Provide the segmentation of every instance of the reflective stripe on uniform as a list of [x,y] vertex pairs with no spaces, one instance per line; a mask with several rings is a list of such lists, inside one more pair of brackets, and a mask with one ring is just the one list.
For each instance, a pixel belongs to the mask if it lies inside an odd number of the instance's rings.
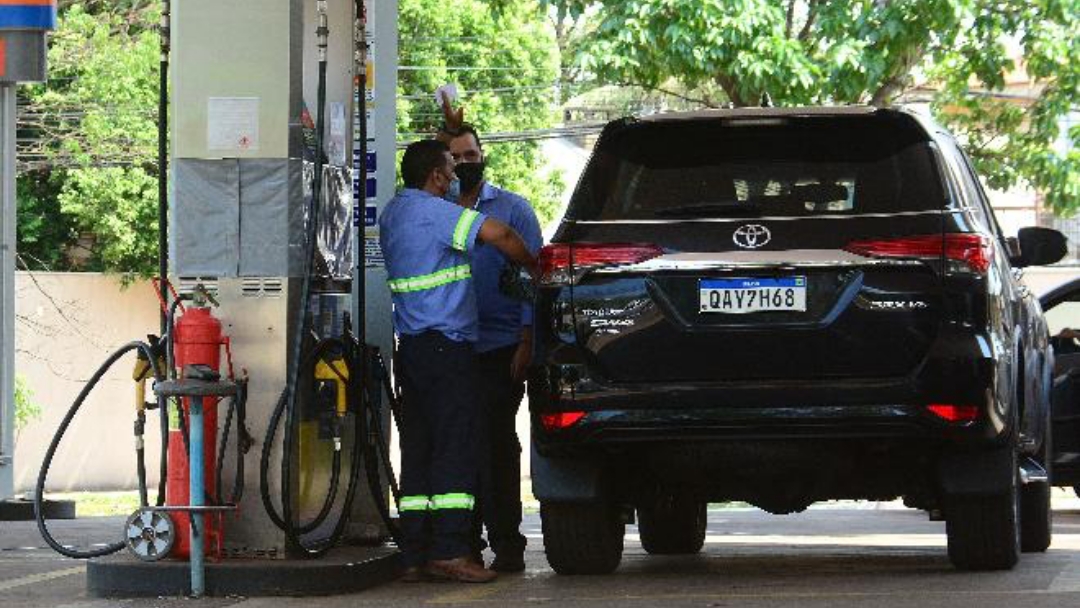
[[469,233],[473,224],[479,216],[479,213],[473,210],[465,209],[457,222],[453,235],[452,244],[453,248],[463,252],[467,250],[467,241]]
[[469,510],[473,509],[475,503],[475,499],[472,495],[464,493],[452,493],[432,496],[431,501],[431,509],[435,510],[450,509],[462,509]]
[[417,495],[413,496],[405,496],[401,497],[399,505],[399,510],[403,512],[408,511],[424,511],[429,510],[431,503],[429,496]]
[[466,264],[443,269],[426,275],[387,280],[392,293],[406,293],[427,290],[454,282],[472,278],[470,265]]

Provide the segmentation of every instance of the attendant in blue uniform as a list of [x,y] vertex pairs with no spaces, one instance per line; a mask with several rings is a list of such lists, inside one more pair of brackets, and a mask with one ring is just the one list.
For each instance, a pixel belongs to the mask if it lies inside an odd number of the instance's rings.
[[[518,572],[523,571],[526,540],[519,530],[522,519],[520,445],[516,432],[516,417],[524,392],[525,371],[531,360],[533,312],[532,305],[508,297],[499,290],[500,277],[509,262],[506,256],[495,247],[480,245],[472,257],[472,272],[478,300],[479,334],[476,349],[480,363],[480,383],[486,399],[485,431],[482,440],[486,454],[482,459],[481,496],[481,512],[489,543],[496,556],[490,568],[498,572]],[[460,180],[460,194],[457,201],[462,207],[502,221],[519,233],[532,254],[536,255],[542,245],[542,235],[538,220],[531,206],[523,197],[484,181],[485,160],[479,136],[474,127],[464,122],[453,134],[443,132],[442,137],[449,135],[450,152],[456,162],[455,171]]]
[[456,180],[452,158],[445,143],[429,139],[409,145],[400,166],[405,188],[388,203],[379,222],[381,247],[385,257],[393,305],[393,324],[399,340],[398,374],[404,393],[401,446],[402,456],[400,516],[402,532],[402,550],[408,581],[434,576],[467,582],[489,582],[497,575],[471,560],[471,534],[478,479],[477,426],[481,408],[474,344],[479,337],[476,297],[470,260],[479,243],[490,245],[518,264],[532,270],[536,261],[518,235],[504,223],[441,199]]

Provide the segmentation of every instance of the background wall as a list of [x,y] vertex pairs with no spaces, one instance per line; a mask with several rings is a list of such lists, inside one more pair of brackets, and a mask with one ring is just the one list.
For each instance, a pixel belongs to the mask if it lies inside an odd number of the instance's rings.
[[[43,411],[42,418],[30,424],[18,437],[15,455],[16,492],[32,490],[46,448],[59,423],[86,380],[109,353],[130,340],[143,338],[158,329],[157,303],[152,288],[148,282],[136,282],[124,288],[116,277],[90,273],[18,273],[16,279],[16,371],[26,379]],[[133,489],[137,486],[134,457],[131,357],[118,363],[103,380],[69,430],[50,472],[48,491]],[[1080,268],[1035,268],[1026,270],[1025,281],[1038,294],[1080,275]],[[147,427],[147,466],[152,483],[156,483],[158,435],[155,416]],[[527,493],[529,476],[527,403],[523,403],[518,418],[518,432],[524,445],[522,467],[524,489]],[[249,466],[257,466],[258,444],[249,455]]]
[[[42,418],[29,424],[17,437],[15,456],[15,491],[30,491],[51,438],[70,405],[87,380],[110,353],[125,343],[158,332],[158,305],[149,282],[136,282],[124,288],[117,277],[93,273],[19,273],[16,277],[16,373],[24,378],[33,392],[33,400],[43,408]],[[136,488],[133,428],[134,406],[131,357],[119,361],[103,379],[73,423],[51,469],[49,491]],[[148,430],[148,470],[157,471],[157,425]]]

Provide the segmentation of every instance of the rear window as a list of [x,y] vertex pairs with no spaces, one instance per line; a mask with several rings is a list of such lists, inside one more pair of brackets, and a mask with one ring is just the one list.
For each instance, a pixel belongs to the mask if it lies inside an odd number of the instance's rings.
[[739,120],[717,118],[635,123],[602,137],[571,202],[568,217],[581,220],[790,217],[832,214],[850,215],[943,209],[947,203],[930,142],[917,124],[902,115],[810,117]]

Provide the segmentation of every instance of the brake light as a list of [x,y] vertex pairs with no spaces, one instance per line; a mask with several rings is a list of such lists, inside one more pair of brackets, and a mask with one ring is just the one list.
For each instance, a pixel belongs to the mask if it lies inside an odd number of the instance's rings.
[[964,423],[974,421],[978,416],[979,410],[978,406],[970,405],[938,404],[931,404],[927,406],[928,411],[941,419],[951,423]]
[[578,278],[583,271],[595,268],[639,263],[662,255],[663,251],[659,246],[651,244],[613,243],[558,243],[548,245],[542,248],[539,255],[540,283],[546,285],[568,285]]
[[585,416],[585,412],[581,411],[571,411],[567,412],[561,412],[545,414],[540,415],[541,426],[547,431],[552,431],[565,429],[572,426],[581,420]]
[[848,252],[870,257],[944,257],[949,260],[963,263],[971,270],[981,274],[986,272],[991,264],[993,252],[991,240],[983,235],[948,233],[940,235],[925,235],[886,239],[877,239],[853,241],[844,248]]

